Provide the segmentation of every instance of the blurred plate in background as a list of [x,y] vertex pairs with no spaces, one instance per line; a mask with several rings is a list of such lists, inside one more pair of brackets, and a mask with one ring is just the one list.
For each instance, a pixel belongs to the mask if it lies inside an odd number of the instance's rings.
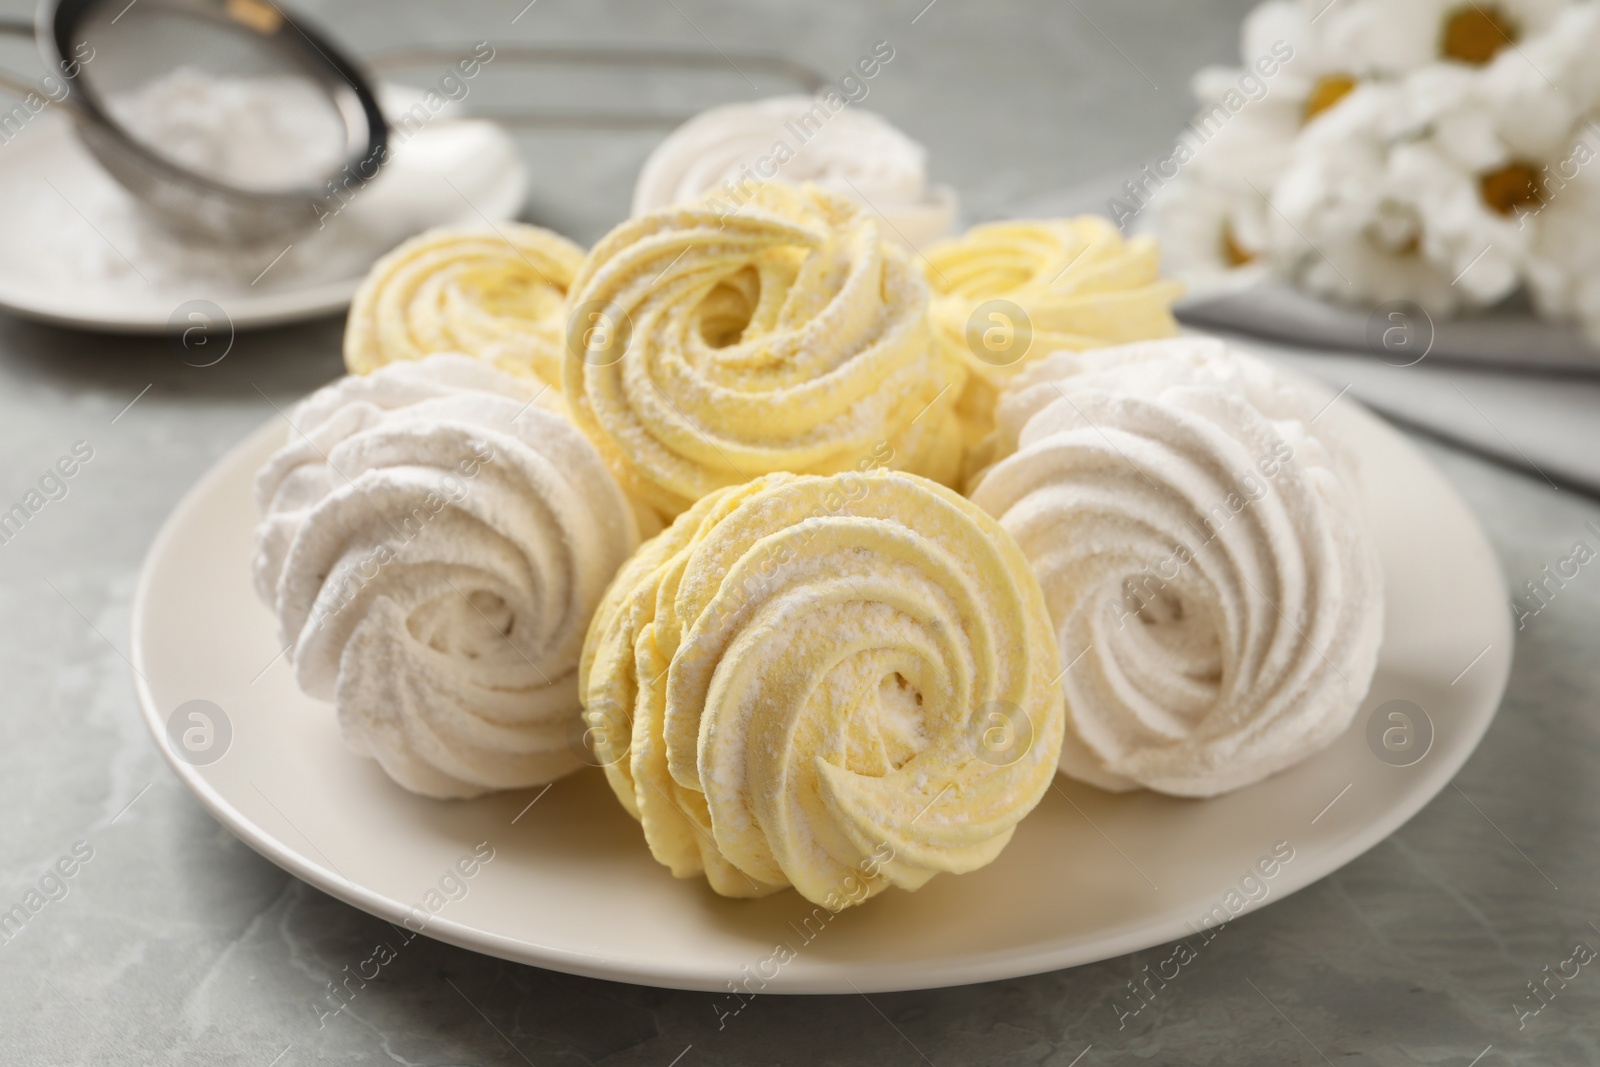
[[[186,247],[137,214],[130,196],[98,167],[76,138],[66,115],[46,108],[0,146],[0,204],[4,204],[6,240],[0,243],[0,307],[32,319],[105,332],[158,333],[188,324],[180,309],[194,301],[211,301],[240,329],[311,319],[343,310],[374,260],[409,236],[435,225],[487,225],[516,217],[525,205],[528,173],[509,134],[486,120],[453,117],[448,105],[404,138],[376,179],[364,185],[354,182],[332,202],[338,210],[321,217],[307,204],[308,219],[321,219],[303,233],[264,248]],[[382,93],[386,110],[403,110],[420,92],[387,85]]]

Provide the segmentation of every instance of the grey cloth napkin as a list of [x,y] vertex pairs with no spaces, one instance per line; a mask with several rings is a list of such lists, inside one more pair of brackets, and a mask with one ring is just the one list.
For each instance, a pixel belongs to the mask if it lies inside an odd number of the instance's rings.
[[1339,306],[1311,297],[1279,281],[1265,281],[1227,295],[1183,300],[1176,310],[1181,322],[1206,329],[1234,331],[1308,346],[1374,353],[1393,365],[1410,362],[1408,355],[1438,363],[1499,367],[1509,371],[1559,372],[1600,375],[1600,351],[1576,327],[1539,320],[1525,301],[1517,300],[1465,317],[1433,320],[1415,306],[1394,302],[1372,310]]
[[1434,362],[1430,357],[1413,366],[1395,367],[1372,355],[1316,349],[1233,335],[1229,340],[1356,398],[1394,421],[1524,472],[1553,486],[1600,498],[1600,377],[1535,376],[1498,369]]

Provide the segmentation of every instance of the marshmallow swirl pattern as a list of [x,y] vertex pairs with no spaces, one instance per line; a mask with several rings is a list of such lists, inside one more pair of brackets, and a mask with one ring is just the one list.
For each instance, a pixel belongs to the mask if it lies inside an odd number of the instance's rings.
[[780,181],[797,186],[810,181],[843,195],[863,200],[885,220],[885,237],[917,249],[950,234],[958,212],[956,194],[949,187],[928,185],[925,148],[874,112],[851,106],[829,107],[822,97],[790,95],[712,108],[688,121],[663,140],[647,159],[635,186],[632,210],[635,216],[709,196],[736,200],[753,181]]
[[704,873],[717,893],[757,897],[792,884],[807,899],[836,911],[892,885],[916,889],[938,872],[968,872],[993,860],[1053,780],[1062,731],[1057,659],[1040,590],[1017,546],[993,520],[956,493],[914,475],[885,471],[824,477],[777,474],[706,496],[624,566],[595,617],[585,646],[581,685],[596,751],[622,804],[640,821],[653,855],[679,878]]
[[997,391],[1026,365],[1059,350],[1080,350],[1172,336],[1177,332],[1170,305],[1182,291],[1180,284],[1159,278],[1159,249],[1148,235],[1125,240],[1110,222],[1095,215],[1077,218],[989,223],[928,249],[924,272],[933,293],[933,315],[941,342],[972,374],[959,410],[970,441],[976,442],[991,430]]
[[258,474],[256,492],[262,515],[253,570],[257,591],[276,612],[297,680],[307,695],[334,702],[344,739],[407,789],[436,797],[460,797],[551,781],[580,765],[582,725],[576,678],[584,633],[606,585],[640,541],[635,515],[597,452],[559,412],[536,405],[533,388],[467,356],[443,355],[341,380],[313,395],[293,412],[294,438]]
[[744,209],[727,217],[708,205],[661,210],[624,223],[594,246],[573,284],[563,388],[575,418],[615,464],[628,488],[670,518],[713,490],[779,471],[826,475],[886,463],[948,483],[959,474],[960,442],[952,432],[953,406],[966,372],[934,342],[927,315],[927,288],[900,252],[884,244],[875,218],[853,202],[816,187],[759,186]]
[[1108,789],[1146,788],[1184,796],[1211,796],[1253,783],[1312,755],[1345,730],[1371,684],[1383,627],[1382,574],[1363,520],[1355,459],[1329,419],[1317,419],[1328,399],[1212,339],[1182,338],[1080,354],[1060,353],[1031,368],[1003,395],[998,414],[999,461],[979,476],[971,497],[1019,541],[1043,586],[1062,655],[1068,727],[1060,766],[1069,775]]
[[458,352],[482,358],[507,373],[558,385],[564,344],[564,303],[569,285],[583,257],[583,250],[563,236],[534,226],[506,222],[497,228],[437,228],[406,241],[374,264],[353,299],[344,339],[344,358],[349,372],[364,375],[385,364],[420,359],[436,353]]

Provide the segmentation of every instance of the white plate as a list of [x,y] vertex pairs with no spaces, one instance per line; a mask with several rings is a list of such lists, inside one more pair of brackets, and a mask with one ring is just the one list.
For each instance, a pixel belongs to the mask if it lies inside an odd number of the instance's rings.
[[[477,224],[514,218],[526,197],[527,174],[506,131],[483,120],[450,119],[444,111],[397,149],[378,180],[357,192],[320,233],[316,227],[251,255],[231,271],[178,271],[169,241],[140,238],[146,230],[124,216],[127,196],[83,149],[65,116],[46,110],[30,121],[0,152],[0,199],[8,237],[0,243],[0,308],[34,319],[77,328],[124,333],[172,332],[174,312],[187,301],[206,300],[219,306],[237,330],[312,319],[344,309],[375,258],[410,235],[434,225]],[[287,273],[284,265],[300,259],[304,267],[298,280]],[[276,265],[273,257],[291,243],[302,246]]]
[[[1385,641],[1373,690],[1351,730],[1330,748],[1290,771],[1225,797],[1199,802],[1147,794],[1110,795],[1060,779],[995,864],[968,876],[938,876],[918,893],[891,891],[825,922],[792,891],[754,902],[719,899],[700,880],[676,881],[650,857],[638,827],[615,802],[598,770],[587,769],[550,787],[464,802],[435,802],[407,794],[341,744],[331,708],[300,695],[278,650],[271,614],[255,598],[249,582],[253,472],[286,434],[282,421],[264,427],[221,460],[184,499],[163,528],[146,561],[134,608],[133,655],[145,720],[179,777],[224,825],[272,861],[331,895],[393,922],[402,922],[480,841],[495,855],[425,927],[430,936],[495,956],[577,974],[670,987],[725,991],[730,980],[763,992],[849,993],[932,987],[1005,978],[1081,964],[1185,938],[1204,953],[1190,926],[1240,888],[1273,902],[1347,863],[1399,827],[1452,779],[1492,720],[1510,668],[1511,638],[1503,579],[1480,530],[1456,495],[1410,443],[1346,398],[1326,414],[1354,431],[1369,478],[1368,501],[1387,576]],[[1365,728],[1371,711],[1393,698],[1412,701],[1426,710],[1436,732],[1425,756],[1411,767],[1392,766],[1370,751]],[[166,740],[168,718],[194,698],[222,707],[233,732],[224,756],[205,767],[179,760]],[[1295,855],[1264,883],[1244,880],[1279,841]]]

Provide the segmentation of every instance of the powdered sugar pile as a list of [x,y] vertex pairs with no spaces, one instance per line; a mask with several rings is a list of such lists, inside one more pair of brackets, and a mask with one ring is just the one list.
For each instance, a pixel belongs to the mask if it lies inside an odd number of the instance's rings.
[[266,191],[317,187],[339,168],[344,154],[344,125],[330,101],[307,79],[292,76],[220,77],[184,65],[133,90],[112,95],[105,103],[110,113],[134,137],[159,154],[202,175],[243,188]]

